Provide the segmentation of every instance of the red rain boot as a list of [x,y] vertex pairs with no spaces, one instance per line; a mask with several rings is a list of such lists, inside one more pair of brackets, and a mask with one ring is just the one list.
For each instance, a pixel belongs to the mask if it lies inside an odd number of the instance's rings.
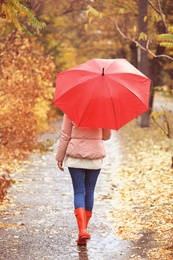
[[87,239],[90,239],[90,235],[91,234],[87,233],[86,228],[86,216],[85,209],[83,208],[78,208],[74,210],[75,215],[77,220],[78,228],[79,231],[77,243],[79,245],[86,245]]
[[88,226],[88,223],[90,219],[92,216],[92,211],[86,211],[88,210],[85,211],[86,215],[86,230]]

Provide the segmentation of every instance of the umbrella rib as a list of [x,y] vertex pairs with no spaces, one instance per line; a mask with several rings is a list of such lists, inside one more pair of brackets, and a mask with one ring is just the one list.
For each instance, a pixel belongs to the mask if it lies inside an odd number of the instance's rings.
[[[127,86],[122,84],[122,83],[118,81],[118,80],[118,76],[116,80],[117,82],[117,83],[123,87],[124,88],[131,92],[132,94],[136,96],[139,101],[145,106],[145,104],[139,97],[136,93],[135,94],[133,90],[128,88],[128,84]],[[109,78],[113,80],[111,76],[109,75],[107,75]],[[139,78],[144,78],[142,76],[138,75]],[[125,74],[133,74],[131,73],[122,73]],[[120,72],[119,74],[121,74]]]
[[[91,80],[95,79],[98,75],[96,73],[94,76],[93,74],[91,78],[90,76],[89,78],[85,80],[85,83],[87,83]],[[61,95],[61,99],[64,95],[65,97],[70,91],[71,93],[72,89],[71,87],[70,89],[66,91],[66,92]],[[83,84],[83,82],[78,82],[80,83],[76,84],[74,88],[76,88]],[[56,103],[56,100],[55,101]]]
[[116,126],[118,126],[116,117],[116,113],[115,112],[113,98],[111,92],[108,86],[107,81],[106,84],[108,90],[111,97],[111,101],[114,113],[114,117]]
[[[89,107],[90,104],[92,100],[90,100],[86,107],[85,111],[81,117],[79,122],[79,126],[84,117],[88,107]],[[98,77],[98,80],[96,84],[94,85],[97,85],[100,79]],[[94,90],[96,91],[97,90],[96,86]],[[93,92],[94,94],[94,91]]]

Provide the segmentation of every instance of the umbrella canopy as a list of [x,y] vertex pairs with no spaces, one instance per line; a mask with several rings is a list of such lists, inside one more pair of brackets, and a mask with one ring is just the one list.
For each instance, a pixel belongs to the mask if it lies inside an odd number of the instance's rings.
[[148,78],[138,70],[125,59],[92,59],[78,66],[62,72],[57,75],[56,88],[53,103],[66,114],[77,126],[82,127],[104,128],[115,129],[117,130],[128,122],[147,111],[149,102],[150,79]]

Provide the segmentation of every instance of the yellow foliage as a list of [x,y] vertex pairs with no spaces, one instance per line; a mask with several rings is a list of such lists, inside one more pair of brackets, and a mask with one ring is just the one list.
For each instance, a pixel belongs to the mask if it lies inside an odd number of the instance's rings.
[[[5,20],[10,24],[14,26],[20,31],[25,30],[26,30],[26,24],[27,24],[31,27],[35,28],[36,30],[40,30],[45,27],[45,23],[43,22],[38,21],[34,14],[35,13],[28,8],[27,8],[23,2],[19,0],[9,0],[7,1],[2,1],[0,2],[0,12],[1,17]],[[26,17],[25,22],[23,22],[23,17]],[[5,3],[1,3],[2,2],[4,2]]]
[[61,45],[61,55],[62,56],[58,57],[58,62],[61,63],[62,63],[61,70],[65,70],[70,68],[76,66],[76,58],[78,54],[77,55],[76,49],[72,46],[69,45],[69,43],[65,42]]
[[42,97],[38,97],[36,101],[36,103],[34,107],[34,113],[36,117],[37,129],[38,132],[41,133],[42,133],[48,130],[49,129],[48,118],[48,113],[50,109],[50,102],[46,100]]
[[1,123],[0,134],[0,164],[1,172],[8,171],[14,163],[15,159],[19,160],[27,156],[29,152],[34,149],[35,145],[36,134],[43,132],[48,129],[49,115],[52,108],[51,104],[53,99],[55,75],[55,68],[54,63],[51,57],[45,57],[40,49],[40,46],[36,42],[34,38],[30,39],[26,38],[24,35],[12,34],[12,38],[8,40],[3,44],[7,47],[1,53],[0,68],[1,66],[0,75],[0,119]]
[[91,14],[97,17],[102,18],[103,17],[103,13],[98,11],[90,5],[87,6],[86,16],[90,16],[88,15]]

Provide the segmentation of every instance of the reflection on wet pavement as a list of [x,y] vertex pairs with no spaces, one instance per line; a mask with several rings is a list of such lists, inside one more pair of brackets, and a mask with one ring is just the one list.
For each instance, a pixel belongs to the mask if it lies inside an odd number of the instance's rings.
[[[57,143],[53,147],[53,151],[42,155],[32,155],[27,169],[14,174],[13,178],[16,178],[16,182],[10,190],[9,194],[12,198],[7,209],[2,209],[1,226],[0,251],[0,259],[5,260],[41,260],[48,259],[55,260],[59,259],[64,260],[108,260],[143,259],[147,259],[147,255],[141,246],[142,242],[133,242],[122,240],[116,236],[115,228],[112,227],[112,218],[109,218],[109,213],[114,206],[121,208],[121,202],[118,198],[113,200],[109,199],[112,187],[118,187],[122,185],[116,178],[116,173],[123,161],[123,156],[121,150],[121,146],[117,132],[113,132],[111,140],[105,142],[107,157],[104,162],[104,166],[99,178],[95,196],[95,204],[92,218],[89,225],[89,230],[91,234],[91,239],[88,243],[87,247],[77,247],[75,241],[77,237],[77,227],[75,218],[73,212],[73,194],[71,182],[68,171],[62,172],[58,170],[54,159],[57,146]],[[151,238],[146,236],[144,237],[145,244]],[[136,254],[142,258],[135,258]]]

